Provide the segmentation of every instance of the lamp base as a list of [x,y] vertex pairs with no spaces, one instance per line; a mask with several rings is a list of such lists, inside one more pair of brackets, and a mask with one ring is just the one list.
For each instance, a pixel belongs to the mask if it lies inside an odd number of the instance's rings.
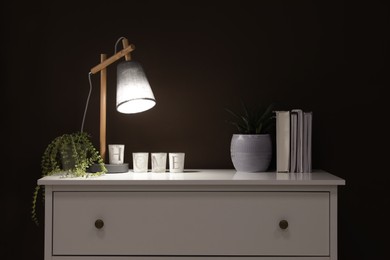
[[[107,170],[107,174],[116,173],[124,173],[129,171],[129,164],[127,163],[123,163],[125,164],[105,164],[105,166]],[[93,164],[88,170],[88,172],[95,173],[93,172],[97,172],[101,170],[99,164]]]

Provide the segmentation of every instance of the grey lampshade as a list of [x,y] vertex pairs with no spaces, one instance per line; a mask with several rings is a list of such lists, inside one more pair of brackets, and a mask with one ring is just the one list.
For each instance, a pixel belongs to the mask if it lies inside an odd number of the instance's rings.
[[118,112],[130,114],[131,113],[137,113],[145,111],[155,106],[156,103],[154,95],[147,79],[145,75],[144,71],[139,63],[135,61],[125,61],[118,64],[117,69],[117,91],[116,104]]

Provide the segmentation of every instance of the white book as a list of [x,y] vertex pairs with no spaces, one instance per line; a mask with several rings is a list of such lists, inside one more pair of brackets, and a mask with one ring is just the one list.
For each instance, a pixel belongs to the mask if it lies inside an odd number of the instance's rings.
[[290,172],[292,173],[296,172],[297,160],[297,113],[293,112],[291,112],[290,119]]
[[277,172],[289,172],[290,152],[290,111],[275,111],[276,115],[276,168]]
[[303,111],[300,109],[293,109],[291,112],[297,113],[297,163],[296,172],[301,173],[303,172]]
[[312,157],[312,112],[304,112],[304,147],[303,145],[304,150],[302,151],[304,151],[303,155],[304,155],[303,159],[304,165],[304,172],[306,172],[310,173],[312,169]]

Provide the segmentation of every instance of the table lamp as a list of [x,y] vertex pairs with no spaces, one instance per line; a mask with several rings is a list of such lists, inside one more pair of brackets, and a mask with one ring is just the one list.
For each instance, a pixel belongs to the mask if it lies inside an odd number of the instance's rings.
[[[106,109],[107,67],[124,56],[126,61],[123,61],[117,65],[117,82],[116,105],[117,112],[129,114],[143,112],[155,106],[156,102],[152,90],[141,66],[138,62],[131,60],[130,52],[132,52],[135,48],[134,44],[129,45],[128,40],[124,37],[119,38],[115,47],[115,51],[114,55],[108,58],[106,54],[101,54],[100,56],[101,62],[90,70],[89,75],[100,72],[100,154],[104,161],[106,160],[106,150],[107,146],[106,141]],[[126,172],[129,170],[127,162],[123,164],[105,164],[108,173],[115,173]],[[122,41],[123,49],[118,52],[116,50],[116,45],[121,41]]]

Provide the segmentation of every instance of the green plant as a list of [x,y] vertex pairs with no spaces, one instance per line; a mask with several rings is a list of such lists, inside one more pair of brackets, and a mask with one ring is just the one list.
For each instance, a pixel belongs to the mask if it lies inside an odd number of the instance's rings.
[[[107,171],[102,158],[91,142],[88,134],[84,132],[78,132],[70,134],[65,134],[55,138],[46,148],[43,154],[41,163],[42,177],[53,175],[61,175],[65,177],[79,177],[98,176],[103,174]],[[36,211],[36,205],[39,192],[40,186],[36,185],[33,195],[32,208],[32,220],[38,225],[39,223]],[[88,168],[94,164],[100,164],[100,171],[92,173],[88,172]]]
[[227,113],[228,112],[234,117],[235,121],[227,121],[237,128],[239,134],[265,134],[270,132],[274,124],[273,108],[273,104],[271,104],[265,108],[260,106],[253,108],[249,109],[244,103],[242,103],[243,111],[239,113],[226,108]]

